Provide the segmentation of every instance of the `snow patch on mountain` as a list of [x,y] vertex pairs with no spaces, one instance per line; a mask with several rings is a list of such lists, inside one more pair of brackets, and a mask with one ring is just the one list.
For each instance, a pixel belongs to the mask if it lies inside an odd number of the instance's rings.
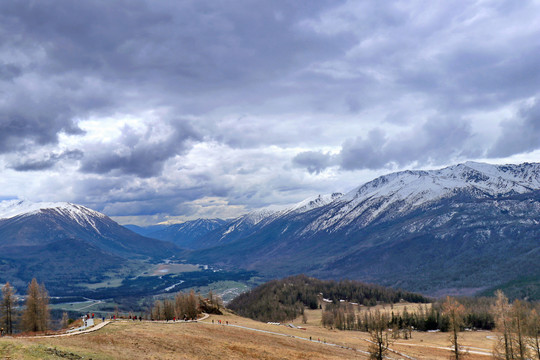
[[344,195],[341,193],[331,193],[333,194],[319,195],[315,196],[307,199],[295,205],[286,211],[287,212],[303,213],[329,204],[334,201],[342,197]]

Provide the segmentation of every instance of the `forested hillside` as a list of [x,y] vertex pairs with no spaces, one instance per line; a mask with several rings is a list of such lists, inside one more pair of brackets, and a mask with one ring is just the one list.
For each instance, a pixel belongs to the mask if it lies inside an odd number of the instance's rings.
[[240,315],[261,321],[283,321],[293,319],[302,314],[305,306],[311,309],[318,308],[322,299],[334,303],[338,303],[342,300],[365,305],[374,305],[378,302],[389,303],[396,303],[402,300],[417,303],[430,302],[427,298],[418,294],[350,280],[337,281],[329,280],[321,280],[303,275],[298,275],[268,282],[240,295],[227,306]]

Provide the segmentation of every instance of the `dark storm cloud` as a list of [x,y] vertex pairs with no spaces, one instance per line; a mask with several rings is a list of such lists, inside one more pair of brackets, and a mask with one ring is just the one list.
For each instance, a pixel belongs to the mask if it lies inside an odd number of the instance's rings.
[[65,109],[58,109],[50,118],[48,113],[41,114],[40,111],[41,106],[37,103],[35,107],[27,102],[20,102],[20,108],[12,109],[0,108],[0,153],[12,152],[22,150],[30,146],[40,146],[57,143],[59,133],[76,134],[82,134],[82,132],[74,121],[69,116]]
[[19,162],[9,167],[17,171],[36,171],[49,169],[54,167],[59,161],[64,160],[79,160],[83,158],[84,154],[81,150],[69,150],[58,154],[54,153],[48,154],[44,159],[38,160],[28,160]]
[[294,165],[300,167],[305,168],[311,173],[319,173],[328,167],[332,165],[332,160],[333,158],[331,154],[321,152],[313,151],[308,151],[297,154],[292,160]]
[[509,120],[502,123],[502,129],[501,134],[494,145],[490,150],[489,155],[493,157],[502,157],[525,152],[529,152],[540,148],[540,100],[535,100],[533,104],[522,108],[515,119]]
[[150,182],[146,179],[135,179],[130,176],[120,176],[118,177],[90,177],[74,184],[74,192],[77,196],[73,201],[83,204],[112,216],[150,215],[161,214],[187,214],[182,211],[194,211],[193,207],[187,203],[208,196],[227,196],[233,188],[228,184],[221,183],[215,179],[207,179],[196,184],[174,183],[154,179]]
[[7,81],[11,81],[22,73],[21,68],[13,64],[0,64],[0,80]]
[[474,137],[468,122],[459,119],[455,120],[446,118],[433,118],[416,128],[389,135],[382,128],[376,128],[368,132],[365,136],[349,139],[343,143],[340,153],[336,155],[320,152],[310,151],[300,153],[294,157],[292,161],[295,166],[305,168],[311,173],[318,173],[329,167],[339,165],[342,170],[377,169],[394,166],[405,167],[413,164],[428,165],[444,164],[452,159],[480,156],[483,151],[482,147],[475,147],[473,141]]
[[367,136],[348,140],[343,145],[339,155],[341,168],[346,170],[365,169],[378,169],[392,165],[400,167],[409,166],[415,162],[423,165],[430,164],[442,164],[456,158],[480,156],[482,150],[472,145],[473,135],[469,125],[466,121],[443,118],[434,118],[416,128],[390,136],[386,135],[382,129],[378,128],[369,132]]
[[201,135],[187,121],[171,122],[170,133],[163,139],[151,139],[155,128],[151,127],[141,134],[128,126],[124,127],[122,135],[118,142],[106,144],[101,144],[91,153],[86,156],[82,162],[81,171],[86,173],[122,175],[127,174],[139,176],[144,178],[159,175],[166,160],[177,155],[182,154],[189,150],[193,141],[201,139]]
[[[24,99],[32,99],[35,104],[25,104],[9,98],[2,107],[22,109],[3,116],[3,122],[20,123],[19,130],[3,131],[0,151],[4,152],[26,146],[28,141],[39,145],[56,142],[57,134],[77,127],[77,121],[91,115],[106,115],[117,112],[135,112],[156,106],[165,106],[175,111],[201,114],[216,107],[259,102],[276,90],[270,83],[297,70],[313,59],[330,58],[346,50],[352,39],[350,35],[322,36],[298,28],[297,24],[303,19],[314,15],[334,2],[318,1],[306,5],[284,1],[256,3],[248,1],[228,3],[208,1],[152,2],[135,0],[114,2],[106,1],[79,2],[59,1],[54,3],[21,1],[0,3],[0,61],[17,57],[17,64],[12,62],[0,68],[0,79],[16,81],[5,86],[7,91],[15,91]],[[40,103],[39,120],[34,120],[26,111]],[[221,134],[215,136],[234,146],[237,139],[230,140]],[[69,111],[50,105],[63,103]],[[212,122],[206,129],[211,132],[217,127]],[[21,145],[20,139],[28,140]]]
[[[80,163],[73,181],[95,181],[92,185],[67,184],[77,194],[87,193],[81,202],[119,214],[191,212],[189,202],[209,196],[224,197],[230,202],[254,208],[279,200],[283,203],[303,189],[320,186],[305,183],[316,176],[297,176],[300,167],[315,175],[332,166],[348,171],[451,163],[471,157],[511,155],[538,149],[538,101],[512,117],[507,110],[537,97],[540,72],[538,61],[540,29],[537,25],[538,3],[530,1],[456,2],[449,3],[415,0],[404,2],[310,1],[152,1],[134,0],[77,2],[63,1],[0,1],[0,161],[19,171],[67,169],[62,162]],[[118,139],[99,134],[99,123],[122,122],[123,117],[134,119]],[[503,130],[499,138],[482,133],[491,119]],[[84,151],[84,158],[61,156],[65,148]],[[291,149],[305,149],[291,160]],[[41,192],[55,192],[55,184],[49,186]],[[500,125],[500,113],[510,120]],[[189,119],[174,123],[169,119]],[[165,120],[156,120],[156,112]],[[333,149],[330,154],[318,150]]]
[[53,4],[41,2],[25,2],[1,3],[2,19],[12,26],[14,31],[24,35],[28,46],[39,44],[45,54],[45,61],[39,64],[42,71],[51,73],[80,72],[106,77],[110,80],[162,88],[188,89],[193,92],[232,85],[240,86],[246,82],[270,78],[311,56],[329,54],[342,46],[308,33],[298,32],[291,36],[292,28],[299,19],[316,13],[325,2],[315,2],[304,5],[277,1],[257,4],[247,1],[224,3],[207,1],[157,2],[133,1],[99,1],[76,3],[69,1],[60,1]]

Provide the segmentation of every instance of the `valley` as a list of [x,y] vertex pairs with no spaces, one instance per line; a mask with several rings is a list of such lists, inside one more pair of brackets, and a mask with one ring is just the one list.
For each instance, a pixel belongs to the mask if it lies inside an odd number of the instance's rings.
[[[448,339],[449,322],[441,296],[464,295],[473,297],[460,299],[466,306],[466,320],[460,328],[461,343],[471,359],[489,357],[496,338],[493,299],[483,299],[502,288],[518,310],[516,298],[525,300],[531,316],[540,296],[539,246],[540,230],[540,164],[526,164],[507,166],[467,163],[438,170],[401,172],[379,177],[344,194],[320,195],[278,210],[258,210],[230,220],[200,219],[167,226],[123,227],[107,216],[80,205],[65,203],[31,203],[14,200],[0,202],[0,283],[10,282],[17,290],[19,309],[23,307],[23,292],[32,277],[44,284],[50,296],[51,326],[60,329],[60,320],[76,319],[86,313],[95,313],[98,318],[139,315],[147,321],[114,321],[94,333],[60,338],[20,337],[23,321],[16,320],[17,337],[0,340],[0,349],[11,358],[50,359],[61,357],[103,359],[172,358],[296,358],[301,359],[366,358],[377,315],[387,334],[399,334],[390,342],[391,358],[442,359],[450,355]],[[192,307],[211,314],[201,323],[170,322],[174,317],[186,319]],[[219,316],[220,301],[203,299],[217,295],[229,309]],[[148,319],[170,319],[165,323]],[[434,301],[434,307],[420,306]]]
[[192,0],[78,1],[0,0],[0,360],[213,359],[540,360],[540,15],[540,1],[330,1]]
[[[511,296],[532,299],[540,299],[540,274],[538,265],[540,247],[540,164],[496,165],[468,162],[437,170],[421,171],[406,171],[384,175],[343,194],[318,195],[292,206],[259,210],[226,221],[219,219],[199,219],[179,224],[123,227],[105,215],[80,205],[65,203],[32,203],[21,201],[0,202],[0,282],[10,280],[16,288],[23,288],[33,276],[44,281],[53,296],[82,296],[94,299],[123,296],[138,296],[197,286],[206,286],[215,281],[239,281],[245,284],[250,277],[257,276],[261,281],[301,273],[328,279],[349,278],[438,296],[446,294],[490,294],[501,286]],[[205,264],[208,268],[189,274],[187,264]],[[166,261],[178,264],[165,266]]]
[[69,292],[60,292],[61,296],[54,296],[51,300],[51,309],[58,312],[65,311],[75,314],[91,311],[109,315],[114,313],[118,308],[139,313],[146,311],[155,298],[170,296],[180,291],[188,292],[193,289],[196,293],[206,294],[210,291],[227,301],[231,300],[240,293],[255,285],[253,278],[256,274],[252,272],[242,271],[225,271],[208,268],[208,266],[182,263],[172,263],[168,261],[160,264],[148,264],[142,268],[138,268],[135,273],[126,275],[119,274],[102,282],[82,284]]

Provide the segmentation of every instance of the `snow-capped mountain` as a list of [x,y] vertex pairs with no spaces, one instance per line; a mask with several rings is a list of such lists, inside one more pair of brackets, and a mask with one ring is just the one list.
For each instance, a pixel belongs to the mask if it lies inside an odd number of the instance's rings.
[[[221,246],[192,254],[201,261],[213,262],[263,271],[274,276],[304,272],[323,277],[350,277],[363,280],[383,282],[388,285],[406,286],[412,290],[430,290],[444,286],[480,288],[500,282],[511,281],[519,274],[539,276],[540,251],[540,164],[498,165],[468,162],[438,170],[397,172],[383,176],[360,186],[346,194],[310,199],[296,206],[278,211],[248,214],[233,221],[220,232],[209,234],[217,237]],[[453,282],[438,278],[437,272],[453,278]],[[498,266],[507,266],[502,271]]]
[[360,186],[345,194],[336,193],[311,197],[293,206],[277,210],[266,210],[255,211],[232,221],[222,235],[225,236],[239,230],[244,231],[256,225],[267,225],[278,219],[311,211],[325,206],[325,212],[304,227],[302,235],[319,231],[334,232],[353,224],[356,228],[366,226],[375,221],[391,217],[401,216],[429,204],[454,197],[459,194],[473,198],[493,198],[515,194],[520,194],[540,190],[540,163],[527,163],[520,165],[493,165],[475,162],[468,162],[438,170],[422,171],[423,170],[397,172],[382,176]]
[[26,284],[33,276],[47,281],[48,288],[56,291],[63,291],[80,283],[102,280],[104,275],[117,270],[138,259],[142,260],[168,257],[180,251],[174,244],[141,236],[121,226],[105,215],[80,205],[65,203],[33,203],[26,201],[0,201],[0,282],[7,281],[17,284]]
[[273,207],[265,209],[253,211],[234,220],[227,224],[221,233],[218,243],[225,243],[254,232],[278,219],[288,216],[297,215],[325,206],[342,197],[342,193],[337,192],[330,194],[313,196],[291,206],[287,206],[278,208]]
[[0,246],[40,245],[64,239],[76,239],[84,241],[116,255],[149,255],[158,253],[163,250],[161,246],[172,250],[174,247],[166,243],[142,237],[121,226],[105,215],[83,206],[64,202],[52,203],[34,203],[27,201],[10,200],[0,202]]
[[540,164],[505,165],[501,166],[472,162],[468,162],[438,170],[426,171],[407,171],[394,173],[380,177],[357,188],[338,199],[336,207],[307,226],[305,231],[319,231],[323,230],[334,232],[354,222],[359,226],[366,226],[370,223],[382,217],[388,216],[392,217],[399,216],[431,203],[454,197],[458,194],[465,195],[475,198],[492,198],[525,193],[540,189]]
[[59,216],[72,220],[84,227],[90,227],[99,233],[99,230],[96,226],[96,219],[105,219],[106,215],[100,213],[83,206],[65,202],[32,202],[24,200],[9,200],[0,202],[0,219],[7,219],[19,216],[29,216],[38,214],[44,212],[50,211],[55,213]]

